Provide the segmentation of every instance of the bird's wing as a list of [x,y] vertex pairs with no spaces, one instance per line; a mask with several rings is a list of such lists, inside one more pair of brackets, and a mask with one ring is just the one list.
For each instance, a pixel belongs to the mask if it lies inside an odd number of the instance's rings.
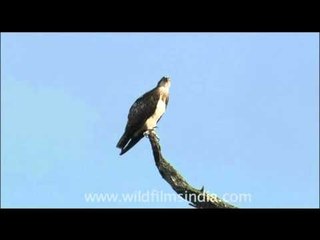
[[134,132],[142,127],[147,119],[153,114],[156,108],[159,98],[159,94],[156,93],[157,89],[154,89],[146,93],[135,101],[135,102],[131,107],[129,111],[128,118],[128,122],[126,128],[126,132]]
[[[156,88],[146,93],[135,101],[135,102],[131,107],[129,111],[127,124],[124,133],[118,142],[117,147],[122,149],[122,154],[128,150],[132,147],[143,137],[143,133],[134,137],[135,133],[142,128],[148,118],[154,113],[159,97],[157,93]],[[129,144],[130,142],[130,146],[126,146]]]

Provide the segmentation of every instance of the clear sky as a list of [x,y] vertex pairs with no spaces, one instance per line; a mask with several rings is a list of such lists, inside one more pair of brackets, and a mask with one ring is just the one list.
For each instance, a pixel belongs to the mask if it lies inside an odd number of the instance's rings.
[[170,76],[172,82],[168,108],[158,125],[158,132],[164,156],[193,186],[214,193],[237,206],[247,208],[300,208],[319,207],[319,33],[46,33],[1,33],[1,206],[13,208],[20,207],[35,208],[39,207],[114,208],[189,208],[188,203],[180,199],[171,200],[175,193],[161,177],[155,165],[148,139],[144,138],[133,148],[121,157],[115,145],[123,133],[129,108],[138,97],[155,86],[162,76]]

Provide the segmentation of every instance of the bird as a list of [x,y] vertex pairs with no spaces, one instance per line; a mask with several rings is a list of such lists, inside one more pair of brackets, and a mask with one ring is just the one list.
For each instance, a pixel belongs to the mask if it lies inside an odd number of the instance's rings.
[[148,136],[149,132],[154,130],[157,126],[158,121],[160,120],[162,116],[165,112],[169,101],[169,91],[171,84],[171,78],[164,76],[158,82],[156,87],[149,91],[144,94],[136,100],[130,108],[127,119],[127,123],[123,134],[117,144],[116,147],[121,149],[120,155],[122,155],[132,148],[136,144],[144,137],[142,136]]

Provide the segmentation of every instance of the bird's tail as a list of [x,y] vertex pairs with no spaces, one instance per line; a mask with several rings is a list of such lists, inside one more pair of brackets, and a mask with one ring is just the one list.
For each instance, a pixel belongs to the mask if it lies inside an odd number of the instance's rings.
[[124,133],[117,144],[116,147],[121,149],[125,147],[125,146],[128,142],[129,141],[128,134]]
[[121,150],[120,155],[122,155],[132,148],[135,144],[139,142],[143,137],[143,134],[140,134],[140,135],[131,139],[128,144],[127,144],[123,147],[121,147]]

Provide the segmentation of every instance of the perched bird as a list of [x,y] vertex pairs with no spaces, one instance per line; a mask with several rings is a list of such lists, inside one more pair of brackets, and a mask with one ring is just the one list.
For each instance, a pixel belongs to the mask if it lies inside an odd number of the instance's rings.
[[152,131],[157,125],[157,123],[165,112],[169,99],[169,90],[171,83],[170,79],[167,77],[162,77],[155,88],[146,93],[136,100],[135,102],[131,107],[129,111],[127,124],[124,133],[117,144],[117,148],[121,149],[120,156],[126,152],[134,146],[148,131]]

